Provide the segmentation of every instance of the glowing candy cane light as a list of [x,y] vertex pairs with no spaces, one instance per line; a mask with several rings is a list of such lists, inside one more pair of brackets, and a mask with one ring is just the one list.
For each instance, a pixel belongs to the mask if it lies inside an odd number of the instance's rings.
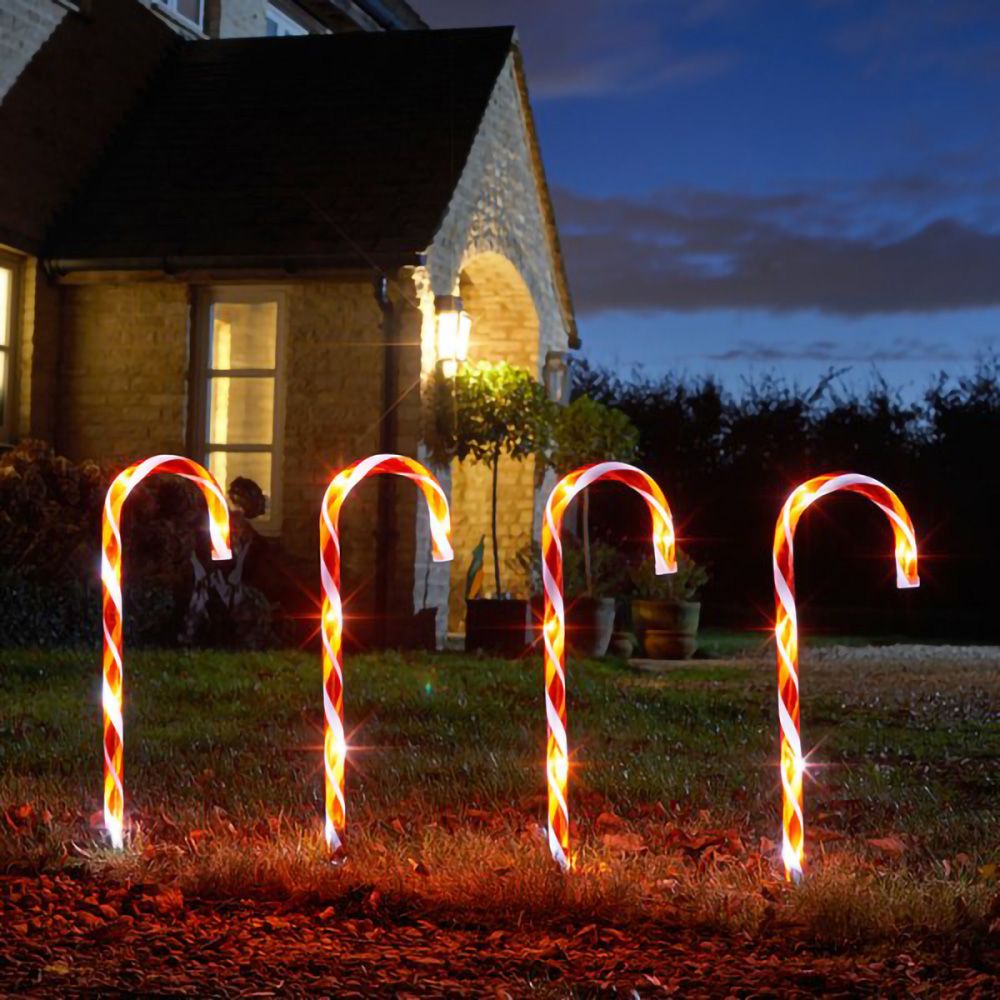
[[419,462],[401,455],[379,454],[358,461],[338,472],[329,484],[323,502],[320,520],[320,554],[323,597],[321,621],[324,717],[325,835],[328,846],[335,855],[342,852],[341,834],[345,826],[344,772],[347,747],[343,717],[343,610],[340,593],[341,554],[339,536],[339,516],[342,505],[354,487],[370,475],[395,474],[410,479],[420,488],[429,509],[432,557],[435,562],[450,561],[453,557],[450,539],[450,514],[446,497],[436,478]]
[[123,632],[121,516],[124,503],[134,488],[149,475],[156,473],[172,473],[187,479],[199,487],[207,503],[213,560],[231,559],[229,512],[225,497],[217,482],[207,470],[193,460],[173,455],[158,455],[132,465],[119,474],[112,483],[106,496],[102,517],[103,682],[104,821],[113,846],[119,850],[123,845],[124,800],[123,777]]
[[804,852],[803,780],[806,764],[801,748],[798,655],[798,632],[793,573],[793,538],[798,521],[806,509],[822,497],[840,491],[858,493],[875,503],[889,519],[894,534],[897,588],[911,588],[919,586],[915,533],[909,514],[895,493],[877,480],[861,475],[849,473],[820,475],[798,486],[787,499],[776,525],[773,549],[773,566],[776,601],[775,631],[778,675],[778,704],[780,724],[780,762],[783,810],[783,835],[782,856],[787,880],[799,881],[802,875]]
[[656,574],[676,573],[675,540],[672,518],[665,496],[655,481],[640,469],[620,462],[605,462],[579,468],[559,481],[548,498],[542,529],[542,568],[544,599],[543,639],[544,645],[547,731],[548,833],[549,847],[554,859],[564,871],[572,867],[569,851],[569,821],[567,799],[569,763],[568,747],[565,660],[566,616],[563,595],[563,563],[561,539],[562,520],[567,506],[579,493],[596,481],[613,480],[631,487],[645,500],[652,519],[652,538]]

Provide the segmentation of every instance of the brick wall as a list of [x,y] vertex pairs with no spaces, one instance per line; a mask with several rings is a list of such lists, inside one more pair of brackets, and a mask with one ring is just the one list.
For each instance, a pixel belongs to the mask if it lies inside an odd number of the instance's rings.
[[57,449],[72,458],[115,458],[132,460],[160,452],[185,452],[188,347],[189,289],[183,284],[160,282],[156,283],[65,286],[62,290],[60,379],[60,405],[57,436]]

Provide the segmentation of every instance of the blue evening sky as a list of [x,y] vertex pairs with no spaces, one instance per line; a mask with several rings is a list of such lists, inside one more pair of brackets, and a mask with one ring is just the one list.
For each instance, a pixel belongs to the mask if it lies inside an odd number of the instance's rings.
[[1000,3],[995,0],[417,0],[416,5],[434,27],[513,23],[518,27],[550,186],[553,192],[586,357],[625,370],[640,362],[651,372],[715,373],[735,388],[744,376],[772,371],[807,383],[831,367],[851,369],[845,379],[865,381],[875,367],[899,386],[921,387],[937,370],[966,371],[980,355],[1000,346]]

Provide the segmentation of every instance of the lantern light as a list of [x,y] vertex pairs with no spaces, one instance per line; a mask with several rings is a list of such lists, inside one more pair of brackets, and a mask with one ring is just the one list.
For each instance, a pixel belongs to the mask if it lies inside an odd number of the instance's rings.
[[471,317],[464,311],[461,298],[456,295],[438,295],[435,299],[438,362],[445,377],[452,378],[457,374],[459,365],[467,361],[471,329]]
[[562,403],[567,401],[567,392],[569,388],[569,366],[566,359],[566,352],[553,350],[547,352],[543,370],[543,379],[547,395],[550,401]]
[[341,555],[339,529],[340,510],[350,491],[368,476],[380,474],[395,474],[410,479],[420,488],[428,507],[433,561],[448,562],[454,557],[450,539],[450,514],[446,495],[435,477],[419,462],[401,455],[379,454],[357,461],[338,472],[330,482],[323,500],[320,518],[320,563],[323,600],[321,620],[324,720],[325,838],[333,856],[341,855],[343,848],[341,837],[346,821],[344,779],[347,746],[343,718],[343,609],[340,592]]
[[619,462],[604,462],[579,468],[559,481],[548,498],[542,528],[542,570],[544,597],[544,617],[543,628],[547,727],[548,841],[553,858],[564,872],[572,867],[569,851],[569,823],[567,797],[569,764],[568,748],[565,660],[566,618],[563,591],[562,521],[567,506],[582,491],[599,480],[614,480],[630,487],[645,500],[652,519],[652,537],[656,574],[676,573],[675,537],[672,518],[665,496],[656,482],[639,468]]
[[123,629],[121,516],[123,504],[134,488],[144,479],[154,473],[173,473],[194,483],[201,491],[207,503],[213,560],[231,559],[229,510],[224,494],[213,476],[197,462],[176,455],[158,455],[132,465],[119,474],[112,483],[106,496],[102,517],[103,683],[104,819],[113,847],[120,850],[123,846],[124,804],[123,773]]
[[799,518],[810,505],[824,496],[842,490],[860,494],[875,503],[887,516],[893,530],[897,588],[919,587],[915,533],[909,514],[895,493],[878,481],[866,476],[848,473],[820,475],[797,487],[786,500],[776,524],[773,551],[773,567],[776,602],[775,630],[778,678],[778,708],[780,728],[780,760],[783,834],[782,855],[786,880],[800,882],[803,872],[804,850],[803,778],[807,764],[801,748],[800,721],[798,626],[795,598],[793,566],[793,537]]

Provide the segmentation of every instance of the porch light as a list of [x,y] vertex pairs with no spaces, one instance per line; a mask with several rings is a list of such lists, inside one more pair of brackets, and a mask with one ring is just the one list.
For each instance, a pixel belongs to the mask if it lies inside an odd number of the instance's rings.
[[457,374],[459,365],[467,360],[471,327],[471,318],[463,309],[461,297],[454,295],[440,295],[435,297],[435,305],[437,332],[437,352],[438,362],[445,377],[452,378]]
[[565,401],[568,384],[568,374],[569,368],[566,358],[566,353],[561,351],[547,351],[543,372],[543,378],[547,396],[551,401],[561,403]]

